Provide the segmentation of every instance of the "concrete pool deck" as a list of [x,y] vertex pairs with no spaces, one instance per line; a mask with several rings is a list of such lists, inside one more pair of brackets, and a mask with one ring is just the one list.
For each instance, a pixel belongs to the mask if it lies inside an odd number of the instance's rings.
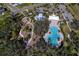
[[48,31],[43,38],[44,38],[45,42],[48,43],[49,43],[50,40],[50,42],[53,46],[57,46],[57,47],[61,45],[61,41],[63,41],[64,37],[60,29],[59,24],[58,24],[60,20],[59,17],[60,16],[57,16],[53,14],[54,15],[50,15],[48,19],[50,22]]

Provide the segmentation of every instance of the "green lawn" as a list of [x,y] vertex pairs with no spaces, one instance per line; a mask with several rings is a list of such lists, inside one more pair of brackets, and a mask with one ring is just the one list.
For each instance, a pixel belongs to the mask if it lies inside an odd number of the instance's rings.
[[78,4],[70,4],[68,5],[67,6],[67,7],[72,14],[74,15],[75,19],[79,21],[79,8]]

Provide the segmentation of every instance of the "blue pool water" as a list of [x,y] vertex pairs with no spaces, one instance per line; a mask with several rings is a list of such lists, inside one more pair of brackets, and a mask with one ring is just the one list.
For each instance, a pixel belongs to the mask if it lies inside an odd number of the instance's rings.
[[60,44],[59,45],[58,41],[60,38],[60,34],[58,33],[59,31],[58,27],[52,26],[51,28],[50,26],[49,32],[50,32],[52,33],[48,35],[48,39],[53,46],[59,46]]

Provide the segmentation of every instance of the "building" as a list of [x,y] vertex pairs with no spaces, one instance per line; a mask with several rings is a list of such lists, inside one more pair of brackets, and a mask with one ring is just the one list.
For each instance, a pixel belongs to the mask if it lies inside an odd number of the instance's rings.
[[50,15],[48,19],[50,22],[49,26],[52,27],[50,26],[55,26],[59,27],[59,24],[58,24],[60,20],[59,21],[59,16],[57,16],[53,14],[54,15]]
[[39,13],[39,14],[35,16],[35,20],[40,21],[44,20],[45,18],[45,16],[43,16],[43,13]]

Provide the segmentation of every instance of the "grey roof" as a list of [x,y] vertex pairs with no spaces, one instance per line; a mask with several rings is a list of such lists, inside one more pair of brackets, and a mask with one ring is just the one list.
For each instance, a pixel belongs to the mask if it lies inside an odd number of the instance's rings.
[[42,15],[44,14],[40,13],[39,14],[35,16],[35,20],[44,20],[45,18],[46,17]]
[[0,7],[0,13],[3,13],[5,10],[3,7]]

